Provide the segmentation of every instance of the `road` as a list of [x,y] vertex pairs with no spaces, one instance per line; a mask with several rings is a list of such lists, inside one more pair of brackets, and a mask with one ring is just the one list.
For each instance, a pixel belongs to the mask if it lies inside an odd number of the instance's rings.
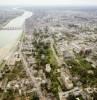
[[[22,55],[21,47],[22,49],[22,44],[23,44],[21,40],[20,46],[19,53],[22,60],[23,66],[26,72],[26,73],[30,78],[32,83],[36,89],[37,92],[40,98],[40,100],[46,100],[46,99],[43,95],[41,90],[39,82],[37,82],[35,77],[34,76],[33,71],[30,71],[29,67],[30,67],[23,54]],[[23,38],[22,37],[22,39],[23,39]]]

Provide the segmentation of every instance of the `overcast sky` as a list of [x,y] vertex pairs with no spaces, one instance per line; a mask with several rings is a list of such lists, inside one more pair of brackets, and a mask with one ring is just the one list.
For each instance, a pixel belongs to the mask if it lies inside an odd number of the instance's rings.
[[97,5],[97,0],[0,0],[0,5],[41,5],[39,6],[44,5],[52,5],[50,6],[55,5],[53,6],[58,5],[64,5],[68,6],[68,5],[72,6],[76,5],[80,6],[78,5],[84,5],[82,6],[87,5],[87,6],[92,5]]

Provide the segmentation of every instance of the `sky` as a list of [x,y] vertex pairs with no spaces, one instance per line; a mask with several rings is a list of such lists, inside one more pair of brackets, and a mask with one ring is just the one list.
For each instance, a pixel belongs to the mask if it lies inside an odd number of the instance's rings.
[[55,5],[53,6],[60,5],[72,6],[76,6],[74,5],[79,6],[79,5],[82,6],[97,6],[97,0],[0,0],[0,5],[30,5],[39,6],[46,5],[44,6],[48,5],[52,6]]

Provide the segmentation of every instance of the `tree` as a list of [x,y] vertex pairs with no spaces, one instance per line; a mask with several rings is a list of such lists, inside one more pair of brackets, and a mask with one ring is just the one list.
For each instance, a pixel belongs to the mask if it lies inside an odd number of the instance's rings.
[[4,98],[2,99],[5,100],[14,100],[15,98],[14,99],[14,94],[12,89],[9,89],[6,93]]
[[33,92],[33,93],[30,98],[30,100],[39,100],[39,98],[36,92]]
[[70,94],[68,98],[66,99],[69,100],[76,100],[76,99],[73,94]]

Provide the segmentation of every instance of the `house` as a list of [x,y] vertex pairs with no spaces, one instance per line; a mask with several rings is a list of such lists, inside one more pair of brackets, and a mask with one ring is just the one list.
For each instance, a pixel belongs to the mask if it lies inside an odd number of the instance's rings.
[[50,64],[46,64],[46,70],[45,68],[46,72],[50,73],[51,71],[51,69]]
[[70,59],[74,58],[73,52],[65,50],[64,53],[64,58],[66,59]]
[[61,78],[63,83],[66,88],[67,90],[68,88],[68,90],[73,88],[73,84],[71,79],[71,75],[67,72],[69,71],[65,71],[62,67],[61,72]]

